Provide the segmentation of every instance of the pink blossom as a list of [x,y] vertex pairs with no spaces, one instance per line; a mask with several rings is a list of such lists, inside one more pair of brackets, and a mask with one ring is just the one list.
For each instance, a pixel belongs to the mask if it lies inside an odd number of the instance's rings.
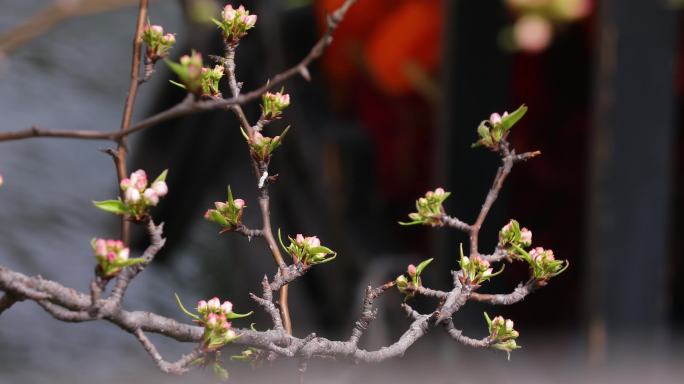
[[412,264],[410,264],[407,269],[409,276],[416,276],[417,272],[416,266]]
[[245,24],[246,29],[252,28],[256,23],[257,19],[257,15],[243,15],[241,18],[241,22]]
[[521,233],[520,240],[523,245],[527,245],[527,246],[531,245],[532,241],[532,231],[531,231],[526,228],[522,228]]
[[507,331],[511,331],[513,330],[514,322],[512,320],[508,319],[505,322],[505,328]]
[[215,202],[214,204],[216,209],[220,211],[224,210],[229,206],[226,203],[222,202]]
[[210,311],[218,311],[220,308],[221,304],[220,300],[216,297],[215,297],[211,299],[210,299],[207,304]]
[[257,131],[254,131],[252,138],[253,143],[258,146],[262,144],[264,136],[259,132]]
[[209,219],[211,216],[211,212],[214,210],[209,209],[205,211],[204,217],[205,219]]
[[303,245],[304,241],[305,241],[304,236],[301,234],[297,234],[295,240],[296,243],[300,245]]
[[119,252],[118,257],[119,261],[124,261],[128,260],[130,252],[129,248],[124,248]]
[[245,201],[242,199],[234,199],[234,206],[235,204],[236,208],[241,209],[245,206]]
[[511,229],[513,221],[514,220],[510,220],[507,224],[502,227],[501,232],[507,233],[505,232],[507,232]]
[[159,197],[161,197],[165,196],[168,192],[168,187],[165,181],[156,181],[152,183],[151,187]]
[[221,310],[224,314],[228,314],[232,312],[233,306],[233,304],[229,301],[225,301],[221,306]]
[[147,181],[147,176],[144,170],[139,169],[131,174],[130,179],[131,182],[133,186],[141,192],[147,187],[148,179]]
[[135,188],[130,188],[125,191],[124,198],[127,203],[136,203],[141,200],[141,196],[140,191]]
[[207,318],[207,326],[211,328],[215,328],[218,324],[219,319],[217,315],[213,313],[209,313],[208,317]]
[[197,304],[197,311],[201,313],[203,313],[207,311],[207,302],[204,300],[199,300]]
[[154,34],[158,35],[162,35],[164,31],[162,26],[158,25],[151,25],[153,26],[149,26],[149,30]]
[[149,188],[144,191],[143,195],[146,202],[150,205],[155,206],[157,205],[159,201],[159,197],[155,191],[155,190]]
[[175,43],[176,41],[175,35],[170,33],[165,34],[162,39],[165,44],[170,45]]
[[103,239],[97,239],[95,242],[95,254],[101,256],[106,254],[107,250],[106,241]]
[[306,243],[307,243],[309,247],[317,247],[321,244],[319,239],[315,236],[311,237],[307,237],[306,239]]
[[443,196],[445,194],[445,190],[444,189],[440,187],[440,188],[435,189],[434,194],[438,196]]
[[106,256],[108,262],[114,262],[116,259],[116,253],[112,251],[109,251]]
[[129,178],[125,178],[121,180],[120,184],[120,188],[124,191],[125,191],[132,186],[131,180]]
[[231,4],[227,4],[224,8],[222,12],[222,16],[225,22],[232,22],[236,15],[236,11],[233,8]]

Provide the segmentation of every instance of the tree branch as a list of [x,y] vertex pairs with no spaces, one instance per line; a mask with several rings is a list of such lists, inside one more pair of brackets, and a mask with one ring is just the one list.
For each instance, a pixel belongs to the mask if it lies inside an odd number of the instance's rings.
[[474,301],[483,302],[494,305],[510,305],[521,301],[528,295],[539,287],[537,280],[532,278],[523,285],[521,282],[514,290],[514,291],[508,294],[493,294],[471,293],[469,299]]

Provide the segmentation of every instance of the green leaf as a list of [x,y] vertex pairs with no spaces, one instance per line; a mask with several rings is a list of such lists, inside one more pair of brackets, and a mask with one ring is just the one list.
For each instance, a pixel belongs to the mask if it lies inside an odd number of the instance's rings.
[[564,260],[566,265],[562,269],[555,273],[551,274],[550,278],[551,277],[554,277],[560,274],[566,270],[569,266],[569,262],[566,258],[566,260]]
[[488,136],[490,131],[488,126],[487,125],[487,121],[482,121],[478,127],[477,130],[478,135],[482,138],[484,138]]
[[281,235],[280,227],[278,230],[278,238],[280,245],[285,252],[285,253],[290,254],[289,250],[285,246],[283,243]]
[[146,262],[145,261],[145,259],[141,257],[142,258],[131,258],[121,262],[114,264],[118,267],[122,268]]
[[484,316],[486,320],[488,327],[488,328],[490,331],[491,332],[492,321],[488,315],[487,312],[484,312]]
[[416,268],[416,276],[420,276],[420,275],[425,267],[427,267],[433,260],[433,258],[431,258],[421,262]]
[[172,80],[169,80],[170,83],[179,87],[183,89],[187,90],[186,86],[182,84]]
[[250,140],[247,134],[243,129],[241,126],[240,129],[244,138],[245,138],[248,143]]
[[221,364],[215,363],[213,366],[213,370],[215,377],[219,380],[224,382],[228,381],[229,377],[229,375],[228,371],[224,368],[219,365]]
[[511,113],[505,117],[503,117],[501,123],[503,127],[503,133],[511,129],[513,125],[514,125],[527,113],[528,107],[523,104],[515,111]]
[[404,226],[409,226],[421,224],[424,222],[422,221],[404,222],[399,221],[398,224]]
[[195,319],[196,320],[200,320],[199,316],[196,315],[190,312],[185,308],[180,299],[177,293],[174,293],[176,300],[177,303],[180,308],[184,313],[190,317]]
[[251,311],[248,313],[244,314],[240,314],[232,312],[226,315],[226,319],[235,319],[247,317],[254,313]]
[[220,21],[212,17],[211,20],[211,21],[219,27],[222,27],[223,25],[224,24]]
[[314,264],[321,264],[326,263],[335,259],[337,254],[338,253],[333,252],[331,255],[331,256],[328,257],[319,261],[315,261]]
[[165,181],[168,173],[168,169],[166,169],[153,181],[156,182],[161,181]]
[[210,218],[215,222],[222,226],[227,227],[229,224],[225,217],[222,215],[216,210],[210,210]]
[[228,199],[227,202],[231,205],[235,204],[234,203],[234,199],[232,193],[232,191],[230,185],[228,185],[227,188],[227,195]]
[[309,253],[314,254],[322,253],[331,254],[335,252],[330,249],[330,248],[323,246],[316,246],[318,247],[313,247],[308,249]]
[[122,215],[128,213],[127,206],[120,200],[106,200],[104,201],[93,201],[93,204],[98,208],[106,212],[113,213],[118,215]]

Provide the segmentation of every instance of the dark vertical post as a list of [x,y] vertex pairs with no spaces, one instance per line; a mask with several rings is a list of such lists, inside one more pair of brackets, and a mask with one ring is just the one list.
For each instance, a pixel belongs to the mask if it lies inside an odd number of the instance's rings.
[[596,71],[595,116],[590,146],[589,172],[590,176],[587,233],[588,237],[586,295],[590,329],[590,350],[595,358],[602,359],[606,353],[616,352],[628,332],[641,331],[641,341],[656,341],[653,335],[665,329],[666,311],[665,269],[667,264],[671,197],[671,164],[674,106],[673,84],[677,17],[674,10],[668,9],[665,1],[641,0],[627,2],[614,0],[600,1],[598,50]]

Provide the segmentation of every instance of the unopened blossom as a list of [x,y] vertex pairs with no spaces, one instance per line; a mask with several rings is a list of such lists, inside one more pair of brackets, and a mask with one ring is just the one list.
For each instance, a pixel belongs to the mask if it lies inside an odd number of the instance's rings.
[[130,188],[124,191],[124,199],[125,203],[130,205],[132,204],[136,204],[140,201],[141,197],[140,191],[134,188]]
[[159,200],[159,196],[154,189],[149,188],[144,191],[143,196],[146,203],[147,204],[151,206],[155,206],[158,204]]
[[219,310],[221,306],[221,304],[220,300],[216,297],[214,297],[207,302],[207,306],[208,310],[214,312]]
[[227,42],[233,44],[237,42],[241,38],[245,36],[248,30],[254,27],[257,21],[257,15],[251,15],[241,4],[236,10],[230,3],[223,8],[221,15],[221,19],[219,20],[212,19],[217,26],[222,30],[224,39]]
[[119,240],[105,239],[99,238],[91,240],[91,246],[97,262],[98,264],[98,270],[101,275],[107,278],[109,278],[115,275],[124,267],[145,261],[141,258],[131,259],[129,248],[125,246],[123,242]]
[[208,310],[208,305],[207,301],[203,300],[199,300],[197,304],[197,311],[201,314],[203,314],[207,312]]
[[231,313],[233,308],[233,304],[229,301],[225,301],[220,307],[221,311],[225,314],[227,314]]
[[268,120],[277,118],[281,116],[284,109],[290,105],[290,96],[282,91],[274,93],[270,92],[266,92],[262,97],[262,114],[264,118]]
[[240,209],[244,208],[245,206],[245,201],[242,199],[234,199],[234,203],[237,208]]
[[204,217],[208,220],[216,223],[225,228],[223,231],[228,231],[233,230],[240,226],[244,209],[246,206],[246,202],[242,199],[234,199],[229,185],[228,190],[228,200],[225,202],[215,202],[214,205],[215,209],[210,209],[206,211]]
[[407,269],[407,274],[408,272],[409,276],[415,276],[417,272],[416,267],[415,265],[411,264],[410,264]]
[[495,112],[490,115],[489,122],[493,125],[500,124],[504,118],[508,116],[508,112],[504,112],[502,116],[498,113]]
[[434,226],[439,226],[443,225],[443,218],[445,214],[443,206],[443,202],[449,197],[450,193],[440,187],[435,189],[434,191],[427,191],[424,197],[421,197],[416,200],[416,212],[409,213],[409,218],[413,221],[409,222],[398,222],[402,225],[413,225],[420,224]]
[[532,231],[531,231],[526,228],[522,228],[520,232],[520,241],[523,246],[530,246],[532,243]]
[[319,238],[315,236],[305,236],[301,234],[297,234],[294,239],[289,236],[290,244],[288,247],[282,246],[292,257],[295,261],[310,265],[323,263],[331,260],[336,257],[336,253],[329,248],[321,245],[321,242]]

